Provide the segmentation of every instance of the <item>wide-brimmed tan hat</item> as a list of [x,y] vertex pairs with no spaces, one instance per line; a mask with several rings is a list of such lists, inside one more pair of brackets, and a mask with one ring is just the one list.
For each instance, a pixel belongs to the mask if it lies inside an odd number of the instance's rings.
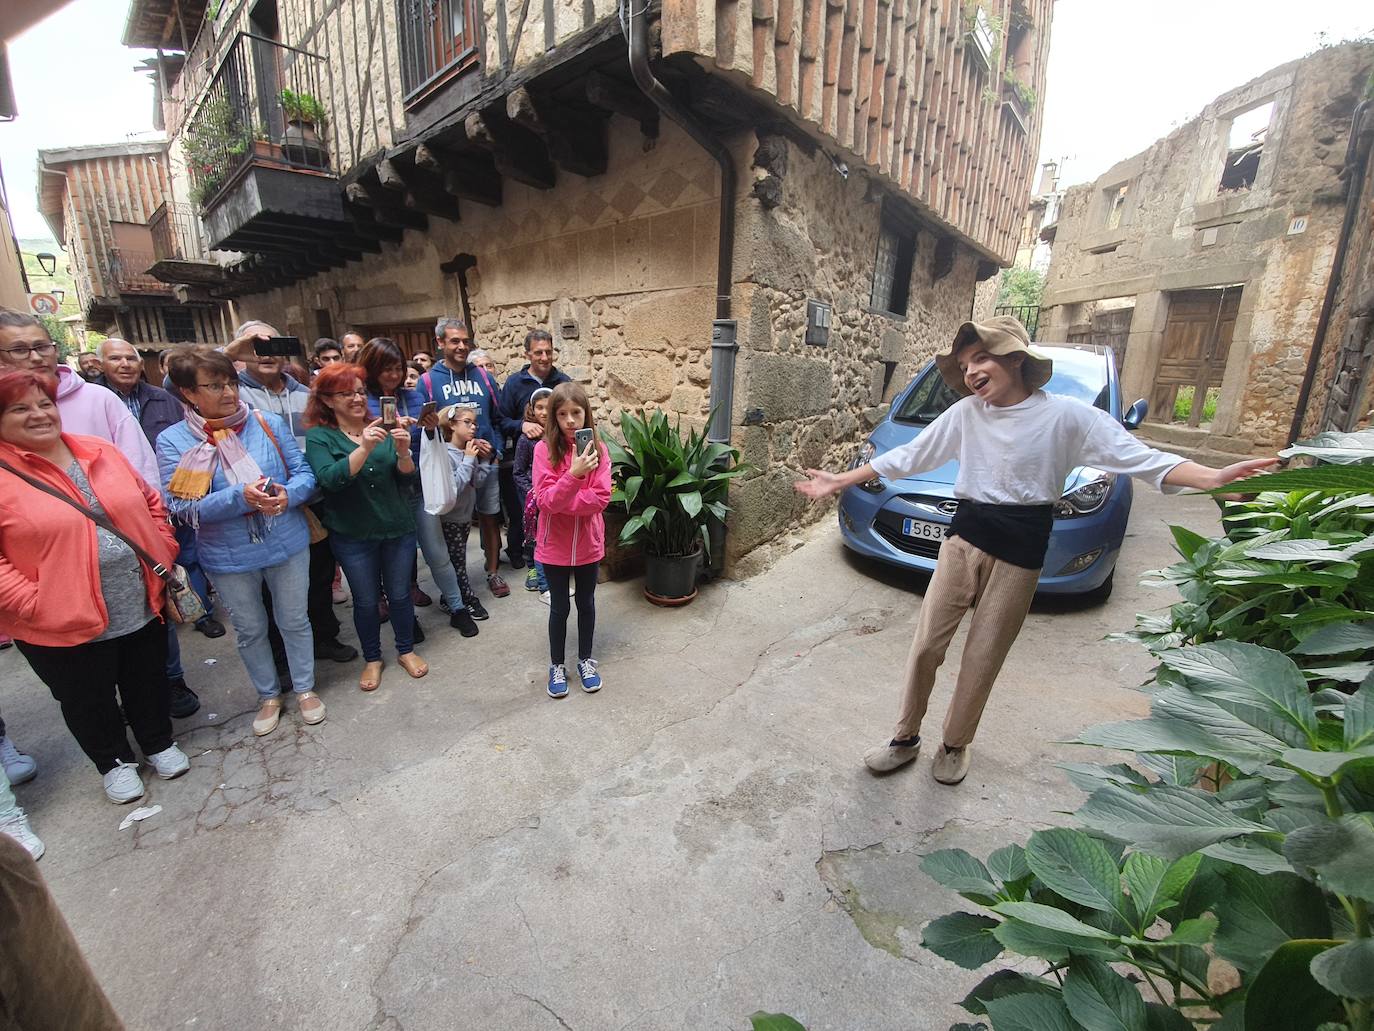
[[966,384],[955,357],[962,346],[979,341],[990,354],[1002,356],[1020,352],[1025,355],[1022,371],[1024,381],[1030,389],[1038,389],[1048,382],[1052,374],[1052,359],[1031,346],[1028,334],[1021,322],[1012,316],[999,315],[980,323],[964,322],[956,333],[949,352],[936,357],[935,361],[945,383],[960,396],[970,396],[972,392]]

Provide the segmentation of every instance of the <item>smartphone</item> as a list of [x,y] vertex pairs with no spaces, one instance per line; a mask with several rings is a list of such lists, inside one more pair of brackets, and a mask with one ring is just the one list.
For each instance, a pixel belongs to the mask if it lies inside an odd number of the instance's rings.
[[595,438],[595,430],[588,427],[575,431],[574,440],[575,447],[574,451],[576,456],[580,456],[586,452],[588,447]]
[[383,427],[388,430],[394,429],[397,424],[397,404],[395,396],[383,396],[378,399]]
[[275,483],[271,476],[264,476],[258,485],[258,490],[270,496],[274,495],[275,487]]
[[261,357],[298,355],[302,353],[302,346],[299,338],[292,336],[280,337],[258,338],[254,340],[254,353]]
[[438,405],[433,401],[424,402],[420,410],[419,419],[423,420],[435,414]]

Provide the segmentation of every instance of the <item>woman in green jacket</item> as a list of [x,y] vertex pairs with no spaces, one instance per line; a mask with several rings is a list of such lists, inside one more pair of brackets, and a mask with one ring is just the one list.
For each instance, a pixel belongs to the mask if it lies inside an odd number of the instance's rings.
[[353,592],[353,618],[366,664],[358,685],[366,692],[378,688],[382,671],[379,604],[384,588],[400,666],[413,678],[426,675],[429,666],[414,652],[414,611],[410,595],[411,571],[415,560],[416,538],[410,486],[417,473],[410,450],[409,421],[401,418],[389,432],[379,419],[369,419],[364,371],[356,365],[337,363],[322,370],[315,378],[307,412],[306,457],[324,494],[322,521],[330,532],[333,550]]

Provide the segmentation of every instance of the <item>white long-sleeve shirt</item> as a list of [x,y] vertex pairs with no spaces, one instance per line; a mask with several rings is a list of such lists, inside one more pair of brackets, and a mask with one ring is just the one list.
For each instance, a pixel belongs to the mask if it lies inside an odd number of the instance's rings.
[[1182,488],[1163,485],[1164,476],[1185,459],[1143,445],[1106,412],[1078,400],[1038,390],[1023,402],[1000,408],[973,397],[962,398],[926,427],[916,438],[871,460],[874,471],[890,480],[930,470],[956,458],[960,464],[954,488],[954,497],[995,504],[1029,505],[1053,503],[1061,497],[1067,475],[1079,465],[1140,478],[1169,494]]

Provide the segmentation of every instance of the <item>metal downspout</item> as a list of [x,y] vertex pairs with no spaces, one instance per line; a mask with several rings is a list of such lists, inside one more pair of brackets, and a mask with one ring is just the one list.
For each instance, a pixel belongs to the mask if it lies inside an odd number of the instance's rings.
[[1372,103],[1367,98],[1357,106],[1352,117],[1352,124],[1345,165],[1351,170],[1347,193],[1345,214],[1333,259],[1332,267],[1322,305],[1312,347],[1288,437],[1289,444],[1296,442],[1301,432],[1322,352],[1336,295],[1341,284],[1341,273],[1363,190],[1364,159],[1355,164],[1362,119]]
[[[638,87],[662,113],[680,126],[719,165],[721,194],[719,222],[716,315],[712,330],[712,355],[709,398],[712,411],[707,438],[712,442],[728,444],[731,437],[734,382],[737,350],[737,324],[732,317],[732,290],[737,174],[734,160],[727,147],[676,101],[649,67],[648,18],[649,0],[620,0],[622,28],[627,38],[630,69]],[[724,557],[724,524],[712,520],[712,572],[720,572]]]

